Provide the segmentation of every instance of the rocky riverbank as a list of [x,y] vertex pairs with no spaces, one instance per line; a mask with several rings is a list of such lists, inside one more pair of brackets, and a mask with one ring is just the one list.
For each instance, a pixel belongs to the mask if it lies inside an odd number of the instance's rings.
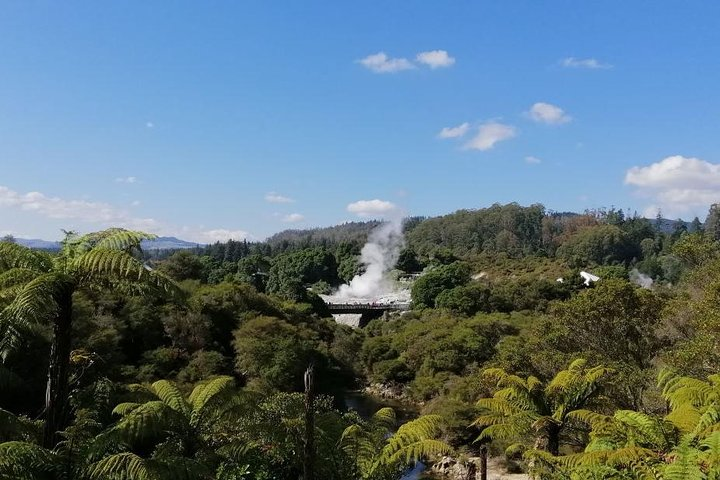
[[373,383],[363,389],[363,392],[367,395],[386,400],[391,400],[399,402],[412,403],[416,403],[411,401],[403,390],[401,386],[397,385],[389,384]]
[[[439,479],[454,480],[481,480],[480,471],[481,457],[470,457],[461,462],[454,458],[449,456],[445,456],[439,461],[431,466],[430,470],[434,476]],[[527,474],[508,473],[501,457],[497,457],[487,459],[487,480],[530,480]]]

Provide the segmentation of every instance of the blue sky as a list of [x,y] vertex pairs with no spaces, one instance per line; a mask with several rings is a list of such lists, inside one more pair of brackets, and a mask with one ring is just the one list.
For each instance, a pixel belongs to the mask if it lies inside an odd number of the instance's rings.
[[4,2],[0,14],[0,232],[26,237],[59,238],[61,227],[89,231],[114,224],[203,242],[242,236],[259,239],[283,229],[322,226],[401,209],[411,215],[434,215],[501,202],[542,203],[549,209],[578,211],[612,205],[654,215],[659,207],[667,217],[705,215],[709,204],[720,199],[719,97],[720,73],[720,2],[544,1],[440,2],[266,2],[138,2]]

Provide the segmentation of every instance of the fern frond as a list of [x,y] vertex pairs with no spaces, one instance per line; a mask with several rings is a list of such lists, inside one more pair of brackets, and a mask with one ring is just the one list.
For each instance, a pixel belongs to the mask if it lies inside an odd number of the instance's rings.
[[38,438],[41,430],[42,423],[28,418],[16,415],[4,409],[0,409],[0,441],[30,441]]
[[13,268],[0,273],[0,290],[4,290],[10,287],[27,283],[38,275],[38,271],[28,268]]
[[95,244],[95,248],[104,249],[110,249],[122,251],[129,253],[140,250],[142,240],[151,240],[158,237],[155,235],[142,232],[122,229],[112,229],[105,232],[107,234]]
[[0,354],[4,357],[10,352],[19,349],[25,336],[35,325],[45,323],[54,318],[58,311],[58,306],[56,299],[68,287],[69,279],[63,275],[55,273],[46,273],[33,279],[21,287],[10,304],[0,311]]
[[702,415],[696,407],[689,403],[679,404],[665,417],[667,421],[672,422],[681,432],[692,432],[700,422]]
[[125,402],[117,405],[112,411],[114,415],[126,416],[141,405],[140,403],[130,402]]
[[177,386],[173,383],[167,380],[160,380],[152,383],[152,388],[158,398],[168,405],[169,407],[178,412],[185,417],[189,419],[191,409]]
[[229,376],[219,376],[212,379],[198,383],[189,396],[189,402],[195,412],[202,410],[209,401],[215,396],[232,389],[234,385],[234,379]]
[[613,417],[609,416],[585,409],[579,409],[567,413],[567,418],[570,419],[580,421],[588,425],[594,430],[613,424]]
[[87,474],[90,479],[97,480],[113,479],[156,480],[149,469],[145,459],[133,453],[125,452],[109,456],[91,465],[87,470]]
[[443,421],[442,417],[438,415],[424,415],[401,426],[384,447],[380,457],[382,462],[390,464],[400,461],[407,463],[448,452],[452,449],[444,442],[437,440],[437,436],[441,433]]
[[53,265],[52,257],[48,254],[41,251],[28,248],[15,243],[5,242],[0,242],[0,271],[5,271],[16,268],[32,270],[36,272],[46,272],[50,271]]
[[52,451],[43,448],[35,444],[18,441],[0,443],[0,478],[6,479],[31,480],[48,477],[50,472],[57,470],[59,461]]
[[120,420],[113,428],[113,431],[131,444],[141,444],[151,440],[155,440],[167,436],[177,426],[182,426],[184,423],[183,418],[180,414],[165,403],[161,401],[150,401],[134,409]]
[[96,285],[100,280],[119,287],[139,289],[144,288],[150,288],[173,295],[180,295],[180,290],[174,282],[162,273],[150,269],[137,259],[126,252],[107,248],[94,248],[73,259],[72,265],[83,277],[89,285]]
[[395,427],[396,423],[396,416],[395,412],[392,408],[388,407],[384,407],[375,412],[371,418],[371,421],[386,428],[391,429]]
[[674,461],[665,467],[663,472],[665,480],[705,480],[705,476],[698,463],[700,452],[691,445],[692,438],[686,435],[673,452],[675,455]]

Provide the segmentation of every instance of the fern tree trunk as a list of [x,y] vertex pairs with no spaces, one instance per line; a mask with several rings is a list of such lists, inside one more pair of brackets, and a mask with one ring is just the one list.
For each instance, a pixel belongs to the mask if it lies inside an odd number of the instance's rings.
[[72,302],[72,292],[71,288],[66,288],[57,298],[58,308],[58,314],[53,323],[53,336],[51,346],[45,404],[45,422],[43,436],[43,446],[47,448],[54,448],[57,442],[57,433],[64,428],[67,418],[68,384],[70,354],[71,350]]
[[312,362],[305,373],[304,379],[305,389],[305,437],[303,467],[303,480],[314,480],[314,467],[315,453],[314,438],[315,434],[314,423],[314,367]]
[[488,480],[487,473],[487,466],[488,448],[486,445],[482,445],[480,449],[480,480]]

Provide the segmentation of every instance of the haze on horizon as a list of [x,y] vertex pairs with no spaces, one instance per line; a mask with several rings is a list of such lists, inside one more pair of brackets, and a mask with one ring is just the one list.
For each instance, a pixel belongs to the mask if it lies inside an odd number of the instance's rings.
[[716,26],[720,5],[696,0],[675,5],[612,1],[594,5],[563,2],[549,4],[527,1],[461,3],[447,6],[378,2],[340,4],[335,2],[215,3],[213,9],[201,2],[91,3],[18,2],[5,4],[0,21],[0,168],[0,234],[55,240],[63,228],[85,231],[120,225],[203,243],[229,239],[261,239],[283,229],[331,225],[351,220],[383,217],[400,206],[412,215],[433,215],[515,201],[567,212],[616,205],[654,218],[659,208],[667,218],[703,218],[709,205],[720,200],[720,155],[717,126],[720,35]]

